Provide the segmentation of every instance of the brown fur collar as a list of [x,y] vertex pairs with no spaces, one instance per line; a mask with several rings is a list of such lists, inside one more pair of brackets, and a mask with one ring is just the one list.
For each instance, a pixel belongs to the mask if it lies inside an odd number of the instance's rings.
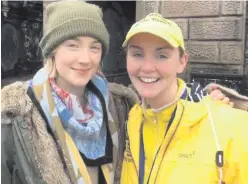
[[36,168],[38,174],[42,176],[43,181],[48,184],[61,183],[70,183],[68,178],[64,171],[63,166],[54,141],[51,135],[48,133],[46,125],[39,112],[27,94],[28,83],[17,82],[3,88],[1,92],[2,97],[1,99],[2,109],[1,113],[2,117],[2,123],[7,124],[14,122],[16,117],[23,117],[22,125],[25,124],[29,126],[19,126],[22,128],[27,130],[23,130],[28,133],[28,136],[22,135],[27,148],[30,150],[23,150],[30,153],[30,157],[34,160],[34,168]]

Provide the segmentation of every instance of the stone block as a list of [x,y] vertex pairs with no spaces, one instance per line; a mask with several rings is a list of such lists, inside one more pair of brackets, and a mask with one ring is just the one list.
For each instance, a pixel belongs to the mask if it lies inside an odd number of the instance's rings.
[[191,39],[204,40],[208,40],[215,39],[213,40],[230,39],[237,39],[241,40],[244,39],[244,19],[241,17],[220,17],[218,18],[195,18],[189,19],[189,38]]
[[186,18],[182,19],[184,18],[180,19],[169,19],[173,21],[181,28],[183,36],[184,36],[184,39],[188,39],[188,19]]
[[222,1],[222,15],[242,15],[244,12],[245,8],[244,3],[244,1]]
[[219,57],[219,43],[215,41],[213,42],[208,42],[192,41],[188,41],[187,44],[187,51],[189,55],[189,62],[196,63],[218,63]]
[[244,46],[243,42],[221,42],[220,47],[220,63],[229,64],[242,64],[243,66],[244,60]]
[[159,12],[159,8],[160,2],[158,1],[137,1],[136,4],[136,21],[137,21],[143,18],[150,13],[154,13],[157,12],[157,13]]
[[220,65],[214,64],[200,64],[190,63],[188,66],[188,70],[190,71],[191,75],[211,76],[212,77],[217,76],[221,77],[225,76],[234,77],[239,76],[243,76],[244,72],[244,69],[242,65],[224,65],[218,64]]
[[160,11],[163,16],[168,18],[169,17],[194,17],[211,16],[215,16],[219,15],[219,1],[162,1]]

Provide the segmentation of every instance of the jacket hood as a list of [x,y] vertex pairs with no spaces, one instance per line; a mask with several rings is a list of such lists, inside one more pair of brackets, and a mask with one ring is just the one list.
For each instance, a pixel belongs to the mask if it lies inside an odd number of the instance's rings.
[[123,85],[115,83],[110,83],[108,84],[109,88],[109,92],[110,90],[113,94],[124,97],[124,98],[128,99],[128,101],[132,104],[140,103],[139,102],[139,100],[138,96],[132,88],[123,86]]
[[31,99],[29,98],[27,94],[28,84],[27,82],[16,82],[14,83],[4,87],[1,91],[1,114],[3,119],[6,116],[10,117],[11,116],[13,117],[27,114],[31,109],[32,107]]

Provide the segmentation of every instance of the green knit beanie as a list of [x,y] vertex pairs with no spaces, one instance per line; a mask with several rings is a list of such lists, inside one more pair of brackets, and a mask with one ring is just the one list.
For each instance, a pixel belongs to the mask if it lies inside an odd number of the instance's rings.
[[107,30],[102,19],[103,15],[102,11],[98,6],[81,1],[58,1],[60,2],[55,2],[48,5],[46,9],[47,16],[47,21],[45,27],[45,33],[39,45],[42,51],[44,58],[48,58],[49,54],[57,47],[62,43],[67,40],[75,37],[84,36],[89,36],[93,37],[97,39],[102,43],[103,49],[103,56],[105,56],[108,50],[109,44],[109,35]]

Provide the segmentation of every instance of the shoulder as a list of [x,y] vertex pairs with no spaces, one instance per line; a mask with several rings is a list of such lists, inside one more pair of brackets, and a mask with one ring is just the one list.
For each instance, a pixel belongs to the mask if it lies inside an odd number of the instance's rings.
[[202,100],[198,103],[190,102],[186,101],[182,101],[185,107],[186,107],[185,112],[188,118],[190,117],[194,119],[198,119],[199,120],[203,118],[207,120],[208,121],[212,120],[216,126],[223,130],[240,128],[238,126],[247,127],[248,130],[248,112],[241,110],[233,108],[229,105],[225,104],[220,101],[217,102],[212,100],[210,96],[206,96],[202,98]]
[[[23,115],[30,111],[32,106],[32,102],[28,95],[27,96],[28,83],[26,82],[16,82],[14,83],[4,87],[1,91],[1,110],[2,120],[6,120],[8,119],[7,117],[11,115],[12,116],[16,116]],[[6,121],[3,122],[7,123]]]
[[120,84],[114,83],[108,83],[108,87],[110,92],[110,95],[114,98],[121,98],[125,100],[127,100],[127,102],[128,102],[133,106],[135,104],[139,102],[139,100],[138,96],[134,91],[134,90],[130,88]]
[[232,103],[233,101],[234,107],[235,108],[240,109],[248,112],[248,97],[240,94],[236,91],[234,89],[228,88],[224,86],[218,84],[212,83],[211,83],[205,87],[205,92],[206,90],[209,94],[210,93],[214,90],[212,89],[217,89],[221,91],[223,94],[229,98]]
[[135,92],[131,89],[120,84],[113,83],[109,83],[108,85],[109,93],[109,105],[108,103],[109,110],[116,123],[121,127],[122,127],[121,130],[125,130],[123,129],[122,129],[125,124],[126,120],[127,122],[129,112],[134,105],[139,101],[138,97]]
[[211,104],[213,105],[209,105],[209,110],[210,112],[209,117],[212,116],[211,118],[215,125],[218,127],[219,131],[220,131],[226,135],[231,135],[231,136],[235,135],[235,137],[240,134],[241,136],[241,132],[245,130],[247,131],[248,129],[248,112],[238,109],[236,109],[224,104]]
[[218,112],[219,115],[221,115],[222,119],[231,124],[235,127],[239,128],[240,127],[246,127],[248,131],[248,112],[238,109],[233,108],[226,106],[221,108],[219,107],[217,112]]

